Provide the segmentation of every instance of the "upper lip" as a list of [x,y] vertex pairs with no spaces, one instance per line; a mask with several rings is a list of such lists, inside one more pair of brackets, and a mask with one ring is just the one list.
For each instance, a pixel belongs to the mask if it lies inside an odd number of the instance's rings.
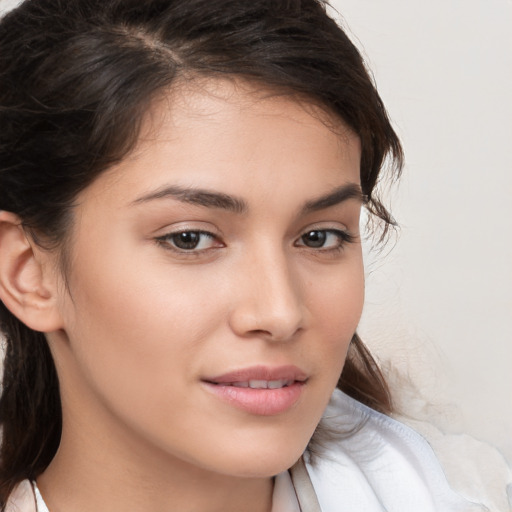
[[220,384],[238,382],[246,382],[252,380],[276,381],[278,380],[301,381],[305,381],[308,377],[306,373],[296,366],[292,365],[287,365],[274,367],[259,365],[250,367],[239,369],[220,375],[203,379],[207,382]]

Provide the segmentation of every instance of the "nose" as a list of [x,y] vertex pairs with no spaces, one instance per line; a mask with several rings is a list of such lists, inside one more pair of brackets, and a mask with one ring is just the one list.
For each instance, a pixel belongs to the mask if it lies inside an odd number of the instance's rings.
[[284,254],[272,251],[265,254],[259,253],[246,258],[235,284],[236,290],[236,301],[231,312],[230,323],[232,330],[238,335],[244,337],[253,337],[257,336],[276,341],[286,341],[292,339],[297,332],[304,328],[305,310],[301,290],[300,281],[294,273]]

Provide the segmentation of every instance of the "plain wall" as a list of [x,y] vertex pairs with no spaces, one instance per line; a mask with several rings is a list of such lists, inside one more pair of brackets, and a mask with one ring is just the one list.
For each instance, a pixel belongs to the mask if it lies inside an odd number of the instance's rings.
[[387,366],[392,365],[411,378],[430,404],[446,406],[430,409],[431,419],[446,430],[463,431],[497,446],[512,462],[512,71],[512,1],[505,0],[333,0],[332,5],[339,11],[354,42],[362,49],[373,72],[382,97],[405,147],[406,167],[400,186],[391,194],[392,210],[402,227],[397,244],[388,254],[373,254],[368,257],[367,304],[360,331]]

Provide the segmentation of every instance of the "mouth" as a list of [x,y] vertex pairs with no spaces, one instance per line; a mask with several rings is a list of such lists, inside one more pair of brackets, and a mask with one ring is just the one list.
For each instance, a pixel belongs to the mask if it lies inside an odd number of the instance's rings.
[[306,373],[294,366],[284,366],[276,368],[261,366],[238,370],[214,377],[205,379],[202,381],[206,390],[228,404],[251,414],[263,416],[270,416],[284,413],[292,408],[298,401],[302,395],[308,379]]
[[221,375],[205,378],[204,381],[214,384],[260,389],[264,388],[271,389],[283,387],[297,381],[302,382],[306,381],[308,377],[307,373],[294,365],[285,365],[276,367],[261,365],[257,365],[228,372]]

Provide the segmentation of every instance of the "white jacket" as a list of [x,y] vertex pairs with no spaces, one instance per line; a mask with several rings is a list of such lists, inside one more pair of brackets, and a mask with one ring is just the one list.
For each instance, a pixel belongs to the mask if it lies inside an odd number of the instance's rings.
[[307,469],[317,496],[322,512],[474,512],[488,510],[482,506],[470,503],[450,489],[442,469],[429,444],[416,432],[404,425],[367,407],[336,390],[324,415],[323,423],[327,435],[332,432],[328,441],[323,443],[314,453],[308,452],[305,456]]

